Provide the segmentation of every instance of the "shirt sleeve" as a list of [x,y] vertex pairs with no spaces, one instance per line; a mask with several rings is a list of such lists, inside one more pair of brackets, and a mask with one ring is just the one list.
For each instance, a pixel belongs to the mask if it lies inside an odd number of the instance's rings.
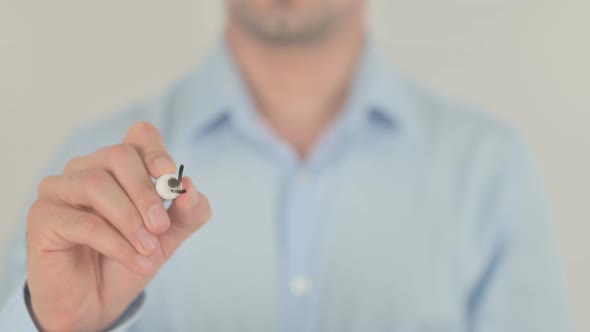
[[[21,222],[17,223],[15,231],[8,238],[6,245],[2,247],[0,270],[0,331],[38,331],[30,315],[27,304],[28,290],[24,281],[26,277],[26,223],[23,217]],[[75,156],[86,154],[98,148],[104,142],[96,142],[85,133],[86,127],[70,135],[64,143],[44,172],[40,174],[39,179],[44,176],[60,173],[67,161]],[[109,331],[114,331],[118,332],[125,331],[136,321],[145,298],[143,292],[128,308],[126,312],[121,316]],[[26,211],[36,198],[34,193],[29,197]]]
[[140,310],[143,306],[145,299],[145,292],[142,292],[130,305],[120,318],[106,331],[111,332],[124,332],[128,331],[139,318],[140,314]]
[[38,331],[36,326],[28,311],[25,290],[23,289],[14,293],[4,305],[4,306],[0,312],[0,331],[21,331],[25,332],[32,331]]
[[495,184],[495,193],[489,197],[486,208],[486,217],[496,228],[490,247],[488,258],[472,290],[469,302],[469,331],[476,332],[502,331],[506,332],[529,331],[543,332],[558,331],[573,331],[564,279],[548,205],[540,174],[524,143],[518,141],[507,160],[506,170]]

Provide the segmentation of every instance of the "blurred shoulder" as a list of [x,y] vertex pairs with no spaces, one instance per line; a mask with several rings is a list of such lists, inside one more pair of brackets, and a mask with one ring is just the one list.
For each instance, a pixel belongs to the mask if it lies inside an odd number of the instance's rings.
[[192,88],[196,81],[194,72],[179,79],[162,91],[159,95],[139,101],[121,110],[116,111],[90,123],[85,124],[76,129],[69,135],[66,144],[74,145],[79,154],[90,153],[102,147],[117,144],[122,141],[130,127],[139,122],[148,122],[156,126],[163,136],[165,141],[169,141],[172,135],[180,113],[187,113],[187,108],[183,104],[187,98],[198,97],[190,95],[197,90]]
[[489,153],[499,154],[514,152],[514,148],[523,150],[525,143],[523,136],[509,123],[489,111],[443,95],[426,86],[411,79],[403,77],[404,89],[407,98],[410,111],[415,120],[416,128],[426,146],[437,151],[442,150],[450,154],[460,155],[467,153],[471,155]]

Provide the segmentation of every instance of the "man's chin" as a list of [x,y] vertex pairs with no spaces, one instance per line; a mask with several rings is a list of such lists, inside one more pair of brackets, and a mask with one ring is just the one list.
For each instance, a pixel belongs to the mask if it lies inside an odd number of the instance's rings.
[[237,27],[247,32],[258,40],[268,43],[283,45],[312,44],[323,40],[330,36],[337,28],[354,10],[354,5],[346,6],[342,8],[332,8],[325,6],[320,6],[312,11],[303,11],[293,8],[287,6],[283,7],[278,6],[263,13],[245,5],[230,8],[230,17]]
[[284,45],[311,44],[322,40],[329,36],[337,22],[333,19],[329,17],[299,17],[294,14],[284,13],[274,13],[271,17],[254,18],[250,17],[242,17],[236,18],[240,28],[246,31],[257,39],[266,43]]

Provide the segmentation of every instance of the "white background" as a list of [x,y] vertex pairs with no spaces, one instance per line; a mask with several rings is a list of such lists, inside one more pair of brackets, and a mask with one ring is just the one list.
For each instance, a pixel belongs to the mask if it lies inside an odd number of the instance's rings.
[[[542,164],[553,201],[560,245],[579,331],[590,331],[590,206],[588,191],[590,187],[590,121],[588,95],[590,67],[590,2],[579,0],[423,0],[403,1],[374,0],[371,7],[371,23],[375,37],[393,62],[422,81],[450,95],[490,109],[525,133]],[[175,78],[197,65],[216,36],[222,21],[221,1],[174,0],[158,1],[0,0],[0,171],[2,175],[0,245],[8,238],[17,221],[22,221],[25,214],[25,197],[35,189],[35,179],[64,138],[72,129],[123,108],[130,103],[157,93]]]

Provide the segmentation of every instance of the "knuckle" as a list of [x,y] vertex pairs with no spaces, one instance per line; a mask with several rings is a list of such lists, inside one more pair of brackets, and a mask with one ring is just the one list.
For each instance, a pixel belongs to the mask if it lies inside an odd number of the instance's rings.
[[38,220],[44,216],[48,215],[45,213],[46,209],[46,204],[44,201],[40,200],[36,200],[31,206],[27,217],[27,229],[30,229],[35,227],[37,223]]
[[78,226],[79,226],[78,219],[69,211],[61,214],[59,218],[59,224],[57,224],[67,230],[71,230]]
[[94,170],[88,171],[83,173],[80,180],[84,188],[88,190],[94,190],[104,187],[107,183],[111,181],[111,177],[109,173],[103,170]]
[[107,155],[108,161],[110,165],[116,165],[122,163],[124,163],[135,155],[137,154],[134,147],[128,144],[118,144],[113,146],[109,148]]
[[147,121],[139,121],[129,128],[128,132],[128,136],[136,136],[140,137],[148,135],[152,135],[159,132],[158,131],[157,129],[154,125]]
[[60,177],[56,176],[47,176],[40,181],[37,192],[38,196],[41,197],[45,196],[47,192],[52,192],[55,185],[56,180]]
[[78,157],[73,158],[69,160],[68,160],[64,167],[63,172],[65,173],[74,171],[79,169],[81,164],[84,157],[80,156]]

